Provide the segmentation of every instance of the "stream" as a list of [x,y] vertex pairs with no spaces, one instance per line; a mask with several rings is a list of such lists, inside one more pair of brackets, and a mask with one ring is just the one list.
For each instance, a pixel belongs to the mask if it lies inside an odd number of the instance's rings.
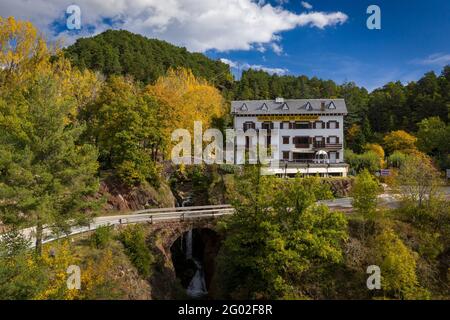
[[[208,293],[206,286],[205,275],[202,264],[200,260],[193,256],[193,247],[194,243],[193,238],[193,231],[191,228],[185,235],[185,256],[186,260],[192,260],[196,266],[196,270],[194,275],[189,284],[186,291],[187,295],[192,298],[200,298],[206,296]],[[189,196],[181,202],[181,206],[184,207],[189,205],[193,202],[191,196]]]
[[200,298],[208,294],[206,287],[205,276],[204,272],[203,267],[200,261],[192,256],[193,246],[193,233],[190,229],[186,234],[186,240],[185,238],[186,248],[186,259],[191,259],[195,264],[197,269],[187,289],[187,293],[189,297],[194,298]]

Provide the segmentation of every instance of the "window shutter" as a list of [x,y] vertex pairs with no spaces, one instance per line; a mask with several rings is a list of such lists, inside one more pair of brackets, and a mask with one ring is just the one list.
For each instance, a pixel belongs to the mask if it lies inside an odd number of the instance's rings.
[[312,142],[312,137],[309,137],[308,140],[308,144],[311,144]]
[[284,123],[282,122],[280,122],[280,129],[284,129],[283,128]]
[[293,123],[291,122],[289,122],[289,129],[293,129]]
[[339,137],[336,137],[336,143],[339,143]]
[[326,123],[326,128],[329,129],[330,127],[329,122]]
[[326,139],[326,143],[329,143],[330,140],[328,136]]
[[340,122],[336,121],[336,128],[339,128],[339,123]]

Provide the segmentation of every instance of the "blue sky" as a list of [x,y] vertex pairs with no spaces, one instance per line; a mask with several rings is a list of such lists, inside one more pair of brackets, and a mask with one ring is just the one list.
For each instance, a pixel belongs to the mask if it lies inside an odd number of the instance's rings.
[[[313,28],[299,28],[281,33],[283,53],[278,55],[268,50],[263,53],[256,51],[207,52],[208,56],[225,58],[237,62],[286,69],[288,74],[314,76],[325,79],[331,79],[341,83],[345,81],[353,81],[371,90],[388,82],[398,80],[405,82],[419,79],[425,72],[432,70],[439,74],[444,64],[450,64],[450,1],[436,0],[421,1],[395,0],[383,1],[309,0],[314,10],[325,11],[341,11],[348,15],[348,20],[341,25],[323,29]],[[381,10],[381,30],[369,30],[366,26],[367,17],[366,10],[370,4],[377,4]],[[296,12],[305,11],[299,1],[291,1],[284,6]]]
[[[352,81],[371,90],[388,82],[399,80],[405,83],[419,78],[426,72],[432,70],[439,74],[445,64],[450,64],[450,1],[444,0],[418,1],[414,0],[309,0],[305,3],[300,0],[71,0],[1,0],[0,5],[0,16],[14,16],[18,19],[31,21],[52,41],[63,37],[66,45],[73,43],[78,37],[95,35],[109,28],[124,29],[153,38],[163,39],[174,44],[187,47],[190,51],[202,52],[215,59],[221,59],[231,65],[233,73],[238,77],[242,70],[250,67],[257,68],[280,74],[316,76],[323,79],[331,79],[337,82]],[[373,3],[381,8],[381,30],[370,30],[366,27],[367,7]],[[81,8],[81,30],[66,30],[67,7],[74,4]]]

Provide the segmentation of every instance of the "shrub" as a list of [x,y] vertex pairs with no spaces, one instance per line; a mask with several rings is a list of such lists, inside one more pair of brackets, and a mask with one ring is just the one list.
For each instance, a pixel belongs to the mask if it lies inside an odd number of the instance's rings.
[[391,154],[388,158],[388,165],[392,167],[399,168],[402,166],[405,161],[407,156],[403,153],[399,151],[395,151],[395,152]]
[[382,161],[383,159],[374,151],[370,150],[362,154],[355,154],[349,149],[345,154],[346,161],[355,172],[359,172],[365,169],[369,170],[370,172],[374,172],[380,170]]
[[125,248],[126,252],[134,266],[136,267],[138,271],[142,276],[146,277],[150,276],[151,272],[151,266],[154,260],[146,243],[144,231],[142,227],[138,225],[133,225],[135,226],[130,226],[124,229],[120,235],[120,240],[123,244]]
[[93,247],[100,248],[105,248],[107,244],[108,244],[112,237],[112,228],[109,226],[100,226],[92,235],[90,239],[91,240],[91,244]]

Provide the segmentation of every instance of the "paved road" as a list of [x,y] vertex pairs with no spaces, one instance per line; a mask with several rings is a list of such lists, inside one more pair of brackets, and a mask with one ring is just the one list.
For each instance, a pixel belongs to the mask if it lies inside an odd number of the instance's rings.
[[[207,206],[182,207],[172,208],[161,208],[136,211],[129,214],[96,217],[88,226],[73,227],[69,234],[54,235],[49,227],[44,229],[43,240],[44,244],[61,238],[86,232],[94,230],[101,226],[110,226],[134,223],[151,223],[163,221],[168,221],[198,218],[211,217],[233,214],[235,210],[229,205],[211,205]],[[318,202],[325,204],[332,209],[350,211],[352,207],[352,198],[349,197],[345,198],[339,198],[331,200],[324,200]],[[390,207],[396,207],[397,201],[393,196],[387,195],[380,195],[379,202]],[[29,239],[33,247],[35,240],[34,236],[36,228],[32,227],[21,231],[24,236]]]

